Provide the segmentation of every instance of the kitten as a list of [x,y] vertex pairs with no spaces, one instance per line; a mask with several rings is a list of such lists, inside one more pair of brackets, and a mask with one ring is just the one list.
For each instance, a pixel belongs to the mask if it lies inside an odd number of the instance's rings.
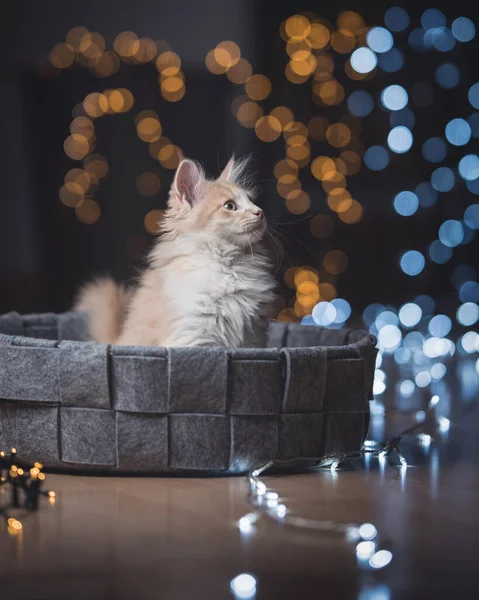
[[90,312],[90,336],[97,341],[127,345],[252,347],[265,345],[268,315],[274,298],[275,281],[271,273],[271,265],[262,242],[267,227],[263,211],[250,200],[251,194],[241,183],[244,164],[232,158],[216,181],[208,180],[200,166],[187,158],[180,162],[170,191],[168,206],[160,226],[162,233],[149,255],[149,266],[141,277],[137,291],[127,290],[107,279],[89,285],[82,290],[76,309]]

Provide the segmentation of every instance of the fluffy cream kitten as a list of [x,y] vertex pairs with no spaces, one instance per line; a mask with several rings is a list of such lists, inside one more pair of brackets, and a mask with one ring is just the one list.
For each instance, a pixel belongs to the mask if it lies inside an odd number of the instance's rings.
[[271,265],[262,242],[267,227],[263,211],[252,202],[250,192],[240,184],[244,164],[236,162],[233,157],[216,181],[208,180],[200,166],[185,158],[179,165],[170,191],[168,206],[160,226],[162,232],[149,255],[149,266],[143,274],[136,290],[128,291],[108,279],[90,284],[83,289],[75,309],[90,312],[90,336],[97,341],[127,345],[251,347],[265,345],[267,320],[274,297],[275,282],[271,274]]

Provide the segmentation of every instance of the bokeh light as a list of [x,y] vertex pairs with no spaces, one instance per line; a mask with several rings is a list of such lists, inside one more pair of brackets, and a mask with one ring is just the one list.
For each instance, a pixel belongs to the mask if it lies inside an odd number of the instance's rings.
[[471,20],[466,17],[461,17],[456,18],[453,22],[451,28],[454,36],[459,42],[468,42],[475,38],[475,25]]
[[432,163],[437,163],[441,162],[445,159],[447,152],[447,148],[445,142],[441,138],[437,137],[433,137],[428,139],[423,145],[422,150],[423,155],[426,160]]
[[384,18],[385,23],[390,30],[396,32],[403,31],[408,28],[410,21],[409,16],[407,12],[404,8],[397,6],[393,6],[386,10]]
[[377,57],[375,53],[367,47],[362,47],[357,49],[351,54],[350,61],[352,68],[357,72],[361,74],[369,73],[374,70],[377,64]]
[[479,204],[474,204],[467,207],[464,213],[464,221],[467,226],[472,229],[479,229]]
[[419,200],[420,206],[426,207],[430,207],[434,205],[437,201],[438,197],[438,193],[429,182],[422,182],[416,187],[415,192]]
[[384,53],[388,51],[392,48],[394,41],[392,36],[390,32],[386,29],[382,27],[372,27],[367,34],[366,39],[367,43],[371,50],[377,53]]
[[479,319],[479,307],[477,303],[471,302],[466,302],[458,308],[456,315],[457,320],[462,326],[466,326],[468,327],[474,325]]
[[377,171],[383,170],[389,163],[389,154],[387,150],[381,146],[372,146],[365,151],[364,158],[364,163],[370,170]]
[[401,126],[397,126],[392,129],[389,134],[387,140],[388,145],[390,149],[394,152],[399,154],[407,152],[411,148],[413,141],[413,136],[411,132],[407,127]]
[[459,221],[455,220],[447,220],[440,226],[439,231],[439,238],[442,243],[446,246],[453,248],[459,245],[462,241],[464,237],[464,230],[463,226]]
[[407,303],[400,308],[399,313],[399,319],[402,325],[409,328],[415,327],[420,321],[422,317],[422,310],[420,306],[414,303]]
[[470,103],[474,108],[479,109],[479,83],[474,83],[470,88],[468,92],[468,98]]
[[380,68],[387,73],[391,73],[399,71],[404,65],[404,57],[401,51],[394,47],[385,53],[379,54],[378,59],[378,63]]
[[440,167],[434,171],[431,176],[431,184],[434,189],[439,192],[447,192],[451,190],[454,186],[455,182],[455,177],[453,172],[450,168],[446,167]]
[[403,216],[411,216],[417,212],[419,205],[419,201],[417,195],[410,191],[403,191],[398,193],[394,199],[394,207],[397,213]]
[[468,122],[461,118],[455,118],[446,125],[445,132],[446,137],[449,142],[450,143],[455,146],[460,146],[464,145],[468,143],[471,137],[471,128]]
[[404,273],[410,276],[416,276],[420,274],[423,270],[425,266],[425,260],[423,255],[419,252],[415,250],[411,250],[406,252],[401,256],[400,263],[401,268]]
[[455,64],[451,63],[444,63],[437,68],[435,72],[435,78],[437,83],[442,87],[446,89],[450,89],[455,87],[459,84],[460,78],[460,73],[458,68]]
[[452,248],[444,244],[439,240],[435,240],[430,244],[428,252],[430,257],[432,261],[438,264],[444,264],[450,260],[453,253]]
[[397,111],[403,109],[407,105],[408,101],[408,95],[406,91],[402,86],[398,85],[391,85],[384,89],[381,95],[381,101],[384,107],[392,111]]
[[421,24],[424,30],[428,31],[427,30],[435,28],[442,28],[446,26],[446,19],[443,13],[437,9],[431,8],[426,10],[423,14],[421,18]]
[[458,168],[459,173],[463,179],[468,180],[474,180],[479,178],[479,156],[474,154],[470,154],[465,156],[459,161]]
[[374,101],[371,95],[367,92],[363,90],[356,90],[349,95],[347,103],[349,111],[354,115],[360,117],[366,116],[371,113],[374,107]]

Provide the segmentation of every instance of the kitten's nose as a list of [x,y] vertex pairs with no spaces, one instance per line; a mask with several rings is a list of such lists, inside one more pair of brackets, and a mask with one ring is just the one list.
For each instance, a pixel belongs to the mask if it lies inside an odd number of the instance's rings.
[[264,213],[263,210],[259,209],[253,213],[261,219],[264,217]]

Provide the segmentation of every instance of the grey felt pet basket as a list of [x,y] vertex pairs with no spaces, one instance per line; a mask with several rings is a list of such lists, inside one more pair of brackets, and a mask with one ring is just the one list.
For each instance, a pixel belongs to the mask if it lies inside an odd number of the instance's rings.
[[86,341],[87,315],[79,313],[28,315],[9,314],[0,317],[0,449],[16,448],[22,459],[41,462],[51,469],[145,473],[197,472],[208,474],[239,473],[273,458],[317,457],[327,453],[360,450],[367,431],[376,352],[374,336],[362,331],[336,330],[274,322],[270,323],[267,349],[179,348],[111,346]]

